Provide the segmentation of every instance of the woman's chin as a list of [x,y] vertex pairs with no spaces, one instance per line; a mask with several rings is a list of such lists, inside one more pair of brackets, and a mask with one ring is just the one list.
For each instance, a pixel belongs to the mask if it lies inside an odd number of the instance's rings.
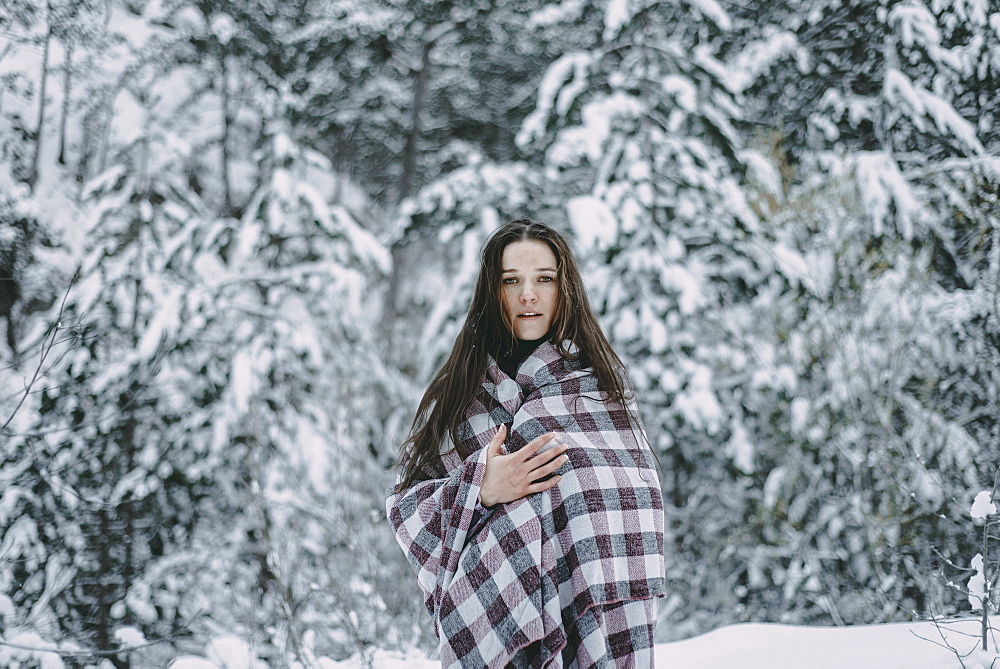
[[547,324],[539,323],[520,323],[515,325],[515,335],[518,339],[528,341],[533,341],[544,337],[548,332],[548,328]]

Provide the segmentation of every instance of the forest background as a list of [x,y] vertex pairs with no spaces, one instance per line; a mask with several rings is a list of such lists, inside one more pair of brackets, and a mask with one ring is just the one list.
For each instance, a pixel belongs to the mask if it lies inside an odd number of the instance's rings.
[[992,484],[1000,449],[1000,118],[1000,9],[995,0],[562,0],[4,0],[0,10],[0,362],[0,659],[8,666],[156,667],[211,644],[242,643],[273,668],[395,648],[431,647],[433,634],[409,568],[384,518],[384,495],[421,391],[450,348],[466,308],[482,242],[500,222],[529,214],[568,233],[581,259],[593,305],[632,375],[650,440],[662,463],[669,595],[660,605],[659,640],[678,639],[739,620],[842,625],[955,614],[970,608],[964,585],[982,538],[968,514],[973,496]]

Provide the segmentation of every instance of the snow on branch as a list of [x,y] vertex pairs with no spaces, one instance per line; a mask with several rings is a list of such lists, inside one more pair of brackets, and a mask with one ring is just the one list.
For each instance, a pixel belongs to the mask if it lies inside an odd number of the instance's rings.
[[920,206],[893,158],[885,152],[862,152],[855,158],[857,183],[860,190],[864,206],[873,223],[873,231],[876,235],[883,234],[886,225],[894,212],[896,225],[902,235],[907,239],[913,235],[912,219],[919,210]]
[[624,26],[631,20],[633,14],[630,10],[630,4],[628,0],[610,0],[607,5],[604,18],[604,23],[603,40],[606,42],[613,40]]
[[524,147],[544,136],[546,126],[553,108],[561,115],[567,110],[584,85],[586,72],[593,58],[591,54],[580,52],[571,52],[562,56],[549,67],[539,86],[538,93],[538,102],[534,111],[526,117],[515,139],[518,146]]
[[985,490],[978,493],[975,498],[972,506],[970,512],[973,519],[985,519],[989,516],[997,513],[997,508],[992,499],[992,495],[991,491]]
[[732,26],[732,22],[729,16],[719,3],[714,0],[688,0],[687,4],[707,20],[716,26],[719,30],[726,31],[730,30]]
[[778,31],[763,39],[752,41],[730,61],[725,82],[730,91],[737,93],[744,92],[770,71],[778,61],[790,56],[795,57],[799,71],[806,72],[808,65],[808,54],[800,45],[796,35],[789,31]]
[[549,152],[550,161],[557,165],[573,165],[582,158],[586,158],[593,164],[599,163],[606,153],[605,147],[614,130],[627,124],[627,120],[642,117],[646,108],[640,100],[621,91],[601,97],[588,103],[581,111],[581,125],[562,129]]
[[978,138],[975,126],[966,120],[945,100],[910,81],[901,71],[890,68],[886,73],[884,87],[884,95],[887,102],[896,107],[909,112],[909,117],[919,131],[925,131],[924,118],[931,119],[939,132],[949,134],[958,140],[973,154],[982,154],[987,153]]

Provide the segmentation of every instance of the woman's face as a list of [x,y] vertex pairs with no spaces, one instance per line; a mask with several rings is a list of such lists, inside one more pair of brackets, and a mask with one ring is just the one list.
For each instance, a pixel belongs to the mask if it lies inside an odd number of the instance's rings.
[[501,259],[501,277],[503,305],[515,336],[522,340],[536,340],[546,336],[554,319],[559,295],[557,263],[554,253],[546,243],[535,240],[524,240],[511,243],[504,248]]

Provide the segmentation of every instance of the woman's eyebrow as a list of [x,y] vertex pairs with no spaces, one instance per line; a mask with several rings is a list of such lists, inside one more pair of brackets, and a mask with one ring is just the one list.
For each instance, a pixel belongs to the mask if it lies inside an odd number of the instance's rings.
[[[535,270],[537,272],[548,271],[555,272],[558,270],[552,267],[542,267]],[[503,269],[501,274],[513,273],[521,271],[517,269]]]

